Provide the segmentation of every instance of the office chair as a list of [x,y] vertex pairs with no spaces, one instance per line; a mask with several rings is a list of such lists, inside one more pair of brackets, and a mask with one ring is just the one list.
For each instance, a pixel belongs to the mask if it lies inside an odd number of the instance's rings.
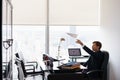
[[[65,73],[63,72],[61,73],[57,72],[59,73],[49,74],[48,76],[48,80],[107,80],[107,66],[109,58],[109,53],[107,51],[103,51],[104,55],[104,59],[102,65],[101,64],[101,69],[99,70],[92,70],[86,73],[79,72],[69,73]],[[93,75],[97,75],[97,77],[93,77]]]
[[17,65],[18,75],[18,80],[26,80],[24,79],[28,76],[33,76],[33,77],[37,75],[42,75],[42,80],[44,80],[45,74],[40,65],[40,69],[42,70],[38,71],[28,71],[27,73],[27,69],[26,71],[25,66],[23,60],[20,59],[16,57],[15,60],[15,64]]
[[21,53],[16,53],[15,56],[16,57],[22,60],[23,60],[25,67],[26,71],[32,71],[30,70],[34,71],[36,71],[34,70],[38,68],[38,64],[37,61],[26,61],[28,62],[24,61],[24,58],[19,54]]
[[[95,74],[98,74],[99,75],[98,80],[107,80],[107,68],[109,57],[109,53],[106,51],[102,51],[104,54],[104,58],[103,62],[101,66],[101,70],[94,70],[87,72],[87,77],[88,75],[89,80],[92,80],[92,77],[91,76]],[[96,80],[97,80],[97,79],[96,78]]]

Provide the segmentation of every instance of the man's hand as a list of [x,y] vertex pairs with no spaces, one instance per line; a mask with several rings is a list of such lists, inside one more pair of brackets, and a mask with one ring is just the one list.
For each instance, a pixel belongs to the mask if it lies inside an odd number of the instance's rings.
[[77,39],[76,42],[77,43],[81,45],[82,47],[83,45],[82,41],[81,41]]

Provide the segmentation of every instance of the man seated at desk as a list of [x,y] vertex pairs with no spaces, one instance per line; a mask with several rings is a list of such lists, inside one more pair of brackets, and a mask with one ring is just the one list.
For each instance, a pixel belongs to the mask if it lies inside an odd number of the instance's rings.
[[100,69],[104,58],[104,54],[102,53],[100,49],[101,49],[102,45],[101,42],[97,41],[94,41],[92,46],[92,50],[90,49],[85,45],[84,45],[82,41],[78,40],[77,39],[76,43],[81,45],[86,52],[90,55],[90,57],[86,63],[84,64],[83,65],[83,66],[87,66],[87,69],[86,69],[82,72],[85,73],[88,71],[92,70],[96,70]]
[[[48,76],[48,80],[55,80],[53,79],[58,80],[68,80],[66,79],[72,80],[76,80],[74,79],[79,80],[83,80],[87,79],[86,77],[87,75],[83,73],[85,73],[92,70],[100,70],[101,68],[102,63],[104,59],[104,53],[100,50],[102,46],[101,42],[97,41],[94,41],[92,46],[92,50],[90,49],[85,45],[84,45],[82,41],[78,40],[77,39],[76,43],[81,45],[86,52],[90,55],[89,60],[88,58],[87,62],[84,62],[86,63],[81,65],[88,67],[86,68],[88,69],[83,69],[81,73],[81,69],[80,72],[70,73],[72,72],[68,73],[70,72],[68,71],[65,72],[60,70],[60,73],[62,74],[51,74]],[[100,76],[97,74],[93,74],[95,75],[90,76],[95,80],[97,79],[98,80],[102,80],[96,78]]]
[[85,45],[84,45],[82,41],[78,40],[77,39],[76,43],[81,45],[86,52],[90,55],[89,60],[88,58],[87,62],[83,63],[85,64],[80,65],[80,69],[82,65],[88,68],[86,69],[85,70],[84,68],[83,73],[85,73],[92,70],[99,70],[101,67],[102,63],[104,59],[104,55],[101,50],[100,50],[102,46],[101,42],[97,41],[94,41],[92,46],[92,50],[90,49]]

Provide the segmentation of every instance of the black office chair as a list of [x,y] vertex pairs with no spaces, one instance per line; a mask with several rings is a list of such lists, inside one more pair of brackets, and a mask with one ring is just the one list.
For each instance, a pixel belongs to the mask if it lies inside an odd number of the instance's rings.
[[[56,72],[58,73],[50,74],[48,76],[48,80],[107,80],[107,66],[109,57],[109,53],[107,51],[103,51],[104,55],[104,59],[102,65],[101,64],[101,69],[99,70],[93,70],[86,73],[79,72],[67,73],[61,72],[63,73]],[[93,75],[97,75],[97,77],[93,77]]]
[[40,69],[42,70],[38,71],[28,71],[27,73],[27,69],[26,71],[25,66],[23,60],[20,60],[20,59],[16,57],[15,60],[15,64],[17,65],[18,75],[18,80],[23,80],[28,76],[33,76],[33,77],[37,75],[41,75],[42,76],[42,80],[44,80],[45,76],[45,74],[42,68],[41,67],[40,65]]
[[103,62],[101,66],[101,70],[94,70],[87,72],[88,79],[91,80],[95,80],[93,79],[92,76],[98,74],[96,75],[100,75],[96,78],[98,79],[95,79],[96,80],[107,80],[107,68],[109,57],[109,53],[106,51],[102,51],[104,54],[104,58]]
[[20,53],[16,53],[15,56],[16,57],[22,60],[24,61],[22,62],[24,62],[26,71],[30,71],[31,70],[36,71],[34,70],[38,68],[38,64],[37,61],[26,61],[28,62],[25,61],[24,60],[22,56],[21,57]]

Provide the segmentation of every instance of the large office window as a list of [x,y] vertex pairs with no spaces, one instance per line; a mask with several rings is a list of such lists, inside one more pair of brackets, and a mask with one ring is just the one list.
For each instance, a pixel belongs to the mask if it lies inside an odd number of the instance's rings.
[[[50,55],[55,58],[59,57],[58,56],[58,48],[60,45],[60,54],[61,58],[65,58],[69,57],[65,55],[67,55],[66,49],[68,45],[69,42],[68,41],[67,34],[65,33],[68,33],[70,29],[70,27],[68,26],[50,26],[50,37],[49,44],[50,42],[50,47],[48,48],[50,48],[49,52],[50,50],[49,55]],[[66,40],[64,42],[63,40],[60,44],[60,39],[63,38]]]
[[[78,39],[81,39],[84,43],[86,45],[91,49],[92,49],[92,42],[96,40],[100,41],[101,40],[100,36],[101,38],[101,30],[100,26],[76,26],[76,32],[78,35]],[[83,49],[82,50],[81,48],[82,54],[88,55],[87,54]],[[80,47],[80,46],[79,45],[79,47]]]
[[[50,37],[49,42],[49,55],[55,58],[57,58],[58,52],[58,48],[60,41],[61,38],[63,38],[66,40],[62,42],[61,41],[60,48],[60,56],[61,54],[62,58],[66,58],[66,56],[68,60],[68,51],[67,51],[69,47],[77,47],[81,48],[80,46],[75,43],[76,38],[74,38],[70,37],[67,33],[73,33],[78,35],[77,38],[82,40],[86,45],[90,46],[92,41],[95,40],[99,40],[100,32],[100,27],[98,26],[50,26],[49,29],[49,39]],[[18,52],[22,53],[26,60],[36,60],[36,59],[38,60],[42,59],[41,56],[42,53],[43,55],[46,51],[45,50],[46,45],[45,47],[45,28],[47,27],[43,26],[29,26],[23,25],[25,26],[21,25],[14,25],[13,34],[14,32],[14,53]],[[85,52],[83,51],[82,53],[84,54]]]
[[[77,33],[76,31],[71,31],[74,30],[78,30],[70,27],[77,26],[91,26],[91,25],[95,26],[99,26],[100,24],[100,0],[35,0],[37,1],[31,0],[26,0],[26,1],[22,0],[18,0],[16,1],[12,1],[14,5],[14,14],[15,14],[13,18],[14,18],[14,24],[33,24],[31,25],[35,24],[42,25],[46,26],[47,24],[47,28],[49,27],[48,31],[45,33],[47,33],[46,37],[45,37],[47,41],[45,43],[45,52],[50,54],[50,55],[54,53],[55,54],[54,56],[55,58],[58,50],[57,47],[58,47],[60,38],[68,36],[67,34],[66,36],[66,32],[70,32]],[[67,46],[74,45],[74,43],[69,43],[74,41],[72,40],[74,39],[69,39],[67,40],[68,42],[63,46],[64,48]],[[52,45],[56,45],[56,47],[54,46],[50,46]],[[61,47],[63,44],[64,43],[61,43]],[[25,2],[23,4],[23,1]],[[20,5],[22,4],[23,6]],[[20,9],[23,8],[25,9]],[[62,49],[61,51],[63,51]],[[28,2],[30,3],[27,3]],[[22,12],[24,13],[21,13]],[[65,41],[66,43],[66,40]]]

